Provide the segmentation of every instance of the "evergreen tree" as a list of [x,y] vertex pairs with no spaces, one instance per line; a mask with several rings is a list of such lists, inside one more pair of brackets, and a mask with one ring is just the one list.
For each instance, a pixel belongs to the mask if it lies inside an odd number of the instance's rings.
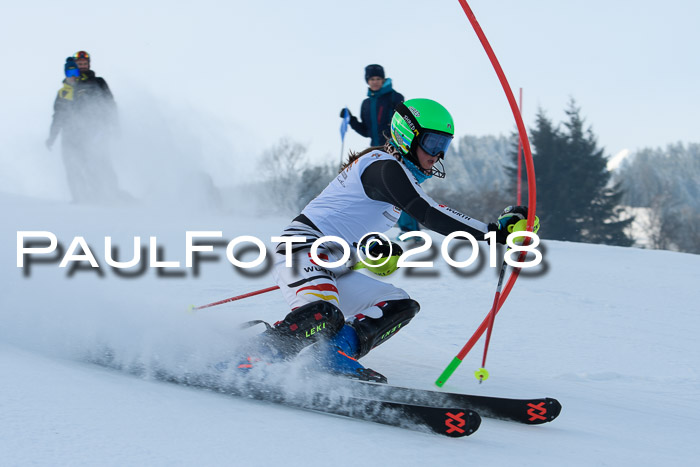
[[609,186],[611,175],[606,166],[607,161],[591,129],[584,129],[584,121],[580,115],[580,110],[572,99],[566,112],[568,120],[564,122],[564,129],[554,126],[541,109],[538,113],[535,128],[530,131],[537,186],[537,212],[543,226],[539,234],[544,238],[580,242],[629,246],[634,242],[623,231],[633,219],[619,220],[622,209],[619,205],[622,192],[618,186]]

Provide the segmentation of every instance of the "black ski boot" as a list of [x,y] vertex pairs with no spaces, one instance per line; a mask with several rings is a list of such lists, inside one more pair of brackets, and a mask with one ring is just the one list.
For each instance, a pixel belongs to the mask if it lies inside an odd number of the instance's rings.
[[250,369],[259,361],[271,363],[293,359],[301,350],[323,338],[329,338],[336,334],[344,325],[344,319],[342,313],[338,307],[327,301],[317,301],[302,306],[292,311],[282,320],[271,326],[257,338],[254,344],[248,349],[246,357],[238,365],[238,369]]
[[360,358],[368,354],[370,350],[385,342],[403,327],[407,325],[420,310],[420,305],[415,300],[409,299],[403,299],[399,300],[391,300],[374,305],[381,310],[382,314],[379,318],[374,318],[361,314],[356,315],[347,323],[356,331],[359,342],[359,346],[355,358]]

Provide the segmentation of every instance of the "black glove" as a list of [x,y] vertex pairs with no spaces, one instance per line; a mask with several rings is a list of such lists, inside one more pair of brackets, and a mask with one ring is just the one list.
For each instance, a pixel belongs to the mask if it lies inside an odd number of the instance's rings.
[[496,232],[496,242],[499,244],[506,244],[508,233],[507,231],[503,231],[499,229],[499,224],[494,222],[488,224],[488,231],[491,232]]
[[403,253],[403,249],[399,244],[392,242],[386,242],[388,240],[377,235],[373,235],[363,240],[365,241],[360,245],[360,250],[366,255],[370,256],[373,258],[383,258],[389,256],[401,256]]
[[[496,242],[502,244],[506,244],[506,240],[509,234],[512,233],[512,226],[522,220],[527,219],[528,210],[528,206],[508,206],[503,211],[499,217],[497,223],[492,223],[488,224],[488,231],[496,231]],[[539,227],[539,221],[536,220],[537,230]]]
[[510,233],[508,227],[514,224],[523,219],[527,219],[528,207],[526,206],[507,206],[498,218],[499,230],[503,230],[507,233]]
[[347,111],[347,114],[350,119],[354,118],[353,117],[351,113],[348,108],[342,108],[340,112],[340,118],[345,118],[345,111]]
[[378,241],[372,240],[368,242],[369,244],[368,252],[371,257],[378,258],[384,258],[390,255],[393,256],[400,256],[403,254],[403,250],[399,244],[390,241],[390,246],[385,240],[382,244]]

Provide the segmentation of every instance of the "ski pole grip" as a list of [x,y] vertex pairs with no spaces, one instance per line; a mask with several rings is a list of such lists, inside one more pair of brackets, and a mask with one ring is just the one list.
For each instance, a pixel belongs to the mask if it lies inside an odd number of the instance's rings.
[[446,368],[435,382],[436,386],[442,387],[451,376],[457,368],[462,362],[458,357],[454,357],[450,364]]

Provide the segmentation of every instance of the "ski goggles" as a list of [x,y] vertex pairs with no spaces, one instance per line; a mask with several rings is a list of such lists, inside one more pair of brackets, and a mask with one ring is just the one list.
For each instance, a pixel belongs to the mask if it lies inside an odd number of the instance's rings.
[[77,59],[88,59],[89,61],[90,57],[89,54],[85,51],[79,51],[74,54],[74,58]]
[[80,70],[76,68],[72,68],[65,71],[66,78],[67,77],[80,77]]
[[427,153],[431,156],[445,157],[444,156],[453,138],[452,136],[444,134],[431,132],[425,132],[421,137],[419,141],[419,146]]

